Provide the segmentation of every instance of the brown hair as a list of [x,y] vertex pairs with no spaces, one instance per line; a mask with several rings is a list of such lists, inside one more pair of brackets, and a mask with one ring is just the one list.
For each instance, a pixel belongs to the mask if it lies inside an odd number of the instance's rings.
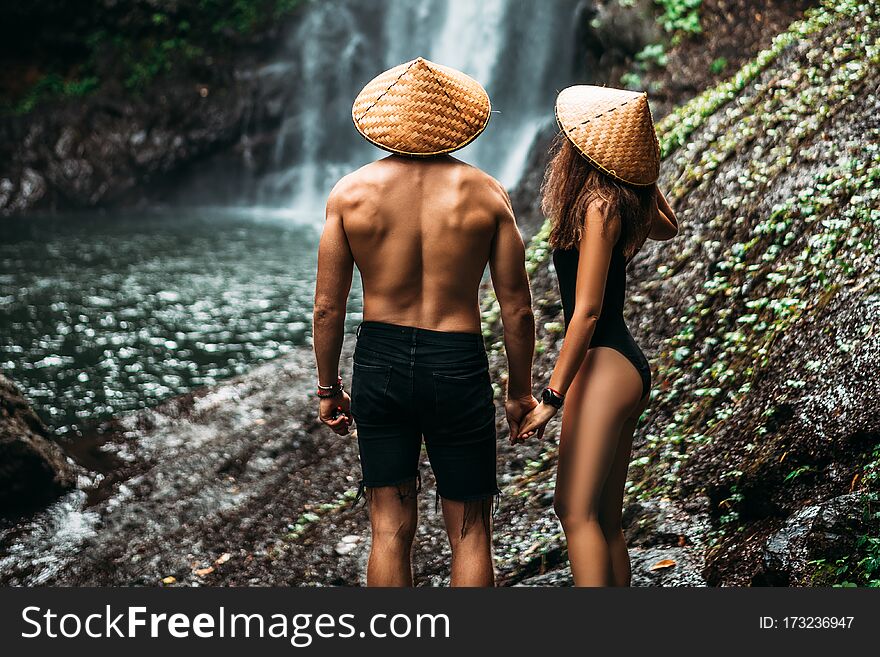
[[551,149],[551,159],[547,167],[542,187],[542,210],[551,220],[550,246],[554,248],[567,249],[577,248],[581,239],[588,208],[594,202],[604,204],[606,226],[611,217],[619,216],[621,227],[620,241],[626,259],[631,258],[643,244],[650,230],[656,196],[656,185],[641,187],[624,184],[603,173],[588,162],[564,134],[560,133],[556,138]]

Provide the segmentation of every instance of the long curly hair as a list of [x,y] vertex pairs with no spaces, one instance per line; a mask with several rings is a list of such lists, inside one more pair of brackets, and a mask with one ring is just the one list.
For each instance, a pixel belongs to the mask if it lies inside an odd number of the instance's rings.
[[556,138],[551,149],[551,158],[546,170],[542,188],[542,207],[544,214],[551,219],[551,232],[549,238],[551,247],[561,249],[577,248],[581,239],[588,208],[594,203],[600,203],[603,207],[606,223],[617,215],[620,219],[621,228],[620,241],[625,256],[628,260],[639,250],[649,234],[656,201],[656,186],[633,186],[622,183],[603,173],[587,161],[564,134],[560,133]]

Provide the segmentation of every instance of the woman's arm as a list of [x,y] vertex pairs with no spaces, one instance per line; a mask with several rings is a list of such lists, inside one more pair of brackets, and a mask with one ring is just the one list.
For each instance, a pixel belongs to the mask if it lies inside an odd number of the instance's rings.
[[[593,204],[588,210],[583,233],[579,247],[580,254],[577,275],[575,309],[564,339],[561,351],[548,386],[562,395],[566,394],[585,358],[602,308],[606,284],[613,248],[620,235],[620,224],[618,216],[606,221],[603,208]],[[559,409],[542,402],[525,417],[520,427],[518,436],[511,438],[511,442],[523,441],[536,433],[540,440],[545,426]]]
[[678,231],[678,223],[674,212],[668,203],[665,197],[657,186],[656,193],[656,211],[649,236],[650,239],[663,241],[671,239],[677,235]]
[[550,380],[549,387],[564,395],[567,391],[586,357],[596,324],[601,313],[612,250],[620,235],[620,224],[617,216],[606,221],[603,209],[593,203],[588,210],[579,250],[580,254],[577,275],[575,309],[564,339],[562,349]]

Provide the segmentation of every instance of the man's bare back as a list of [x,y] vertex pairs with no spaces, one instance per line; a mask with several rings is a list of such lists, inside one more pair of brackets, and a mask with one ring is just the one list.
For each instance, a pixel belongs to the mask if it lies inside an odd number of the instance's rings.
[[508,397],[532,403],[530,370],[534,344],[534,320],[525,262],[525,249],[505,189],[488,175],[447,155],[425,159],[391,156],[368,165],[342,179],[328,197],[326,221],[319,249],[314,318],[314,342],[321,383],[335,378],[342,345],[346,304],[355,263],[361,272],[364,290],[364,320],[448,332],[480,333],[479,286],[485,267],[489,264],[495,295],[500,307],[509,366]]
[[346,238],[363,281],[365,320],[446,331],[480,333],[478,294],[480,281],[491,256],[499,226],[514,222],[506,191],[498,182],[478,169],[447,156],[422,160],[391,156],[366,166],[342,179],[331,194],[330,204],[340,213]]

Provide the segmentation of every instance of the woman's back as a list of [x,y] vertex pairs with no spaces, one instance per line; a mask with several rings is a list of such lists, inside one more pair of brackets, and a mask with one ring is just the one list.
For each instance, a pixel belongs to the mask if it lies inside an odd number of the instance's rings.
[[[623,313],[626,290],[626,268],[627,262],[623,252],[622,243],[619,239],[613,248],[608,270],[602,307],[590,343],[590,348],[602,346],[612,348],[624,355],[634,366],[642,379],[644,395],[650,391],[650,367],[647,359],[633,338],[626,324]],[[557,276],[566,328],[570,323],[576,310],[576,297],[577,275],[580,257],[578,249],[553,249],[553,261]]]

